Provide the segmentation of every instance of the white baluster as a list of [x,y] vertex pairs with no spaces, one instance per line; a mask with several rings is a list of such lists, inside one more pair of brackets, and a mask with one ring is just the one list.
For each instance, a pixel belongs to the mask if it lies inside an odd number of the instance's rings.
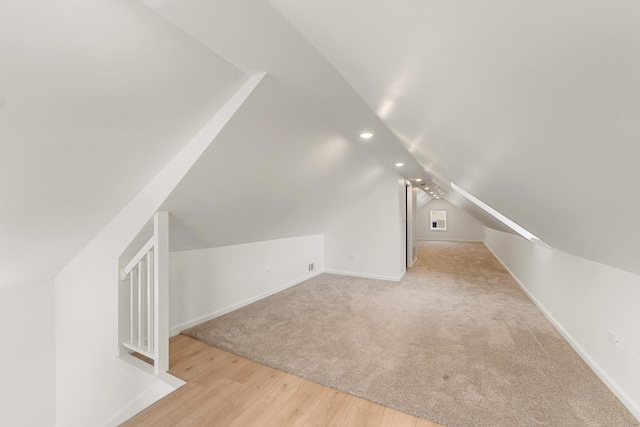
[[154,255],[153,251],[148,252],[146,257],[147,269],[147,325],[148,349],[149,353],[154,353],[154,298],[153,294],[154,288],[153,265],[153,259]]
[[135,275],[133,270],[130,273],[130,343],[133,344],[134,342],[134,335],[135,327],[134,323],[135,305],[134,297],[135,295]]
[[143,277],[144,271],[143,267],[140,262],[137,267],[138,273],[138,313],[137,319],[138,333],[138,337],[137,344],[138,348],[143,348],[143,337],[144,331],[143,326],[144,319],[143,314],[144,304],[143,297],[144,283],[144,279]]

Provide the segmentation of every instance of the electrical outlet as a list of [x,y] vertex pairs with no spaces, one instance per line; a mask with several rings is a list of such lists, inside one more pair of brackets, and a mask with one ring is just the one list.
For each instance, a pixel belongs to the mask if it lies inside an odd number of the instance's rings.
[[310,263],[308,267],[308,271],[313,271],[315,266],[314,267],[314,263]]
[[608,333],[608,337],[610,342],[616,346],[620,345],[619,344],[619,339],[618,337],[613,331],[609,330]]

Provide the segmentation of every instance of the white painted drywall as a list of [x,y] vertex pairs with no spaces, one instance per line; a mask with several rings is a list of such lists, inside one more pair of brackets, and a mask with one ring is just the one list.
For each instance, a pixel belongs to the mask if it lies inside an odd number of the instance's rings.
[[[443,199],[431,199],[418,210],[416,227],[418,240],[468,241],[482,241],[484,236],[484,226],[476,219],[463,210]],[[447,210],[447,230],[443,230],[435,231],[430,229],[430,210]]]
[[[238,112],[163,204],[162,209],[171,212],[171,251],[200,249],[307,235],[325,234],[329,227],[343,219],[351,209],[375,192],[383,169],[387,170],[387,176],[393,175],[358,142],[352,142],[271,76],[267,75]],[[374,225],[368,232],[375,234]]]
[[[629,0],[605,1],[539,1],[469,0],[445,1],[404,0],[395,2],[269,0],[290,23],[323,55],[411,152],[445,192],[450,192],[449,179],[555,248],[640,275],[640,220],[640,199],[638,195],[640,144],[640,24],[640,2]],[[614,221],[603,221],[601,210],[593,207],[594,198],[605,200],[606,208],[616,213]]]
[[0,159],[0,193],[3,197],[0,212],[0,287],[49,281],[147,184],[248,78],[245,74],[136,1],[95,0],[90,2],[25,0],[17,2],[0,2],[0,137],[2,148]]
[[[281,239],[213,248],[175,252],[170,253],[170,322],[172,335],[192,326],[221,315],[299,283],[322,272],[324,255],[323,250],[323,235],[314,235]],[[314,271],[309,271],[309,263],[314,263]]]
[[[347,138],[355,139],[364,128],[375,133],[375,139],[365,149],[391,167],[397,162],[404,162],[401,173],[411,179],[427,177],[424,167],[418,164],[411,152],[398,142],[398,137],[386,127],[375,113],[376,109],[367,106],[353,88],[302,35],[297,32],[267,0],[142,0],[146,4],[207,47],[249,74],[259,71],[266,71],[320,115]],[[404,75],[391,85],[402,93]],[[315,7],[308,5],[310,11]]]
[[357,201],[343,217],[325,233],[325,271],[390,280],[399,280],[405,272],[405,192],[404,179],[381,165],[370,171],[371,186],[375,190],[362,199]]
[[[398,176],[358,144],[351,142],[272,77],[267,75],[248,101],[238,112],[164,203],[162,208],[172,213],[171,249],[177,251],[210,248],[299,236],[324,234],[331,242],[325,252],[335,260],[331,269],[374,276],[398,277],[404,269],[404,243],[400,244],[398,239],[404,239],[404,186],[399,190]],[[356,257],[355,262],[350,262],[349,255]]]
[[[640,323],[640,276],[566,253],[556,249],[549,249],[532,243],[521,237],[486,228],[484,243],[507,267],[542,310],[587,362],[636,417],[640,419],[640,335],[637,330]],[[609,331],[614,332],[620,340],[617,346],[609,340]]]
[[417,193],[418,189],[412,186],[407,186],[406,189],[407,204],[406,209],[406,232],[407,240],[406,251],[407,267],[411,267],[417,259],[416,243],[417,239],[416,220],[417,222]]
[[0,424],[8,426],[23,427],[50,427],[55,425],[55,357],[54,318],[54,291],[52,282],[41,283],[0,288],[0,336],[2,340],[2,349],[0,353]]
[[118,264],[120,256],[176,186],[259,83],[263,76],[253,76],[242,87],[127,206],[55,277],[56,389],[57,424],[66,427],[104,426],[136,401],[142,401],[147,392],[157,393],[158,380],[132,367],[119,359],[118,326]]
[[416,247],[417,243],[417,222],[418,202],[417,198],[419,189],[414,187],[413,186],[411,194],[411,211],[408,217],[411,222],[411,230],[410,234],[412,242],[411,254],[411,266],[417,261],[417,251]]

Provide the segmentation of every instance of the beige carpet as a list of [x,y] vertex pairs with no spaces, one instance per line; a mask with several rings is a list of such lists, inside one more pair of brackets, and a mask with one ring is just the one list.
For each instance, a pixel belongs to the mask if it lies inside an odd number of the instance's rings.
[[418,262],[399,283],[324,274],[270,297],[184,332],[198,340],[256,361],[405,412],[450,426],[638,426],[637,421],[601,382],[519,288],[482,243],[421,243]]

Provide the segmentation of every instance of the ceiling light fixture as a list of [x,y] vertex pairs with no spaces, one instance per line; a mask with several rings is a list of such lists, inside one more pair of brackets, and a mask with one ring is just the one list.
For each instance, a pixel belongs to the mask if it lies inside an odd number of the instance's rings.
[[423,180],[420,178],[415,179],[416,182],[420,182]]
[[427,187],[425,187],[426,190],[430,190],[429,189],[428,185]]
[[396,168],[397,167],[401,167],[404,166],[404,163],[398,162],[399,163],[395,163]]
[[359,134],[360,138],[365,139],[369,139],[373,137],[374,135],[373,133],[368,131],[364,131]]

